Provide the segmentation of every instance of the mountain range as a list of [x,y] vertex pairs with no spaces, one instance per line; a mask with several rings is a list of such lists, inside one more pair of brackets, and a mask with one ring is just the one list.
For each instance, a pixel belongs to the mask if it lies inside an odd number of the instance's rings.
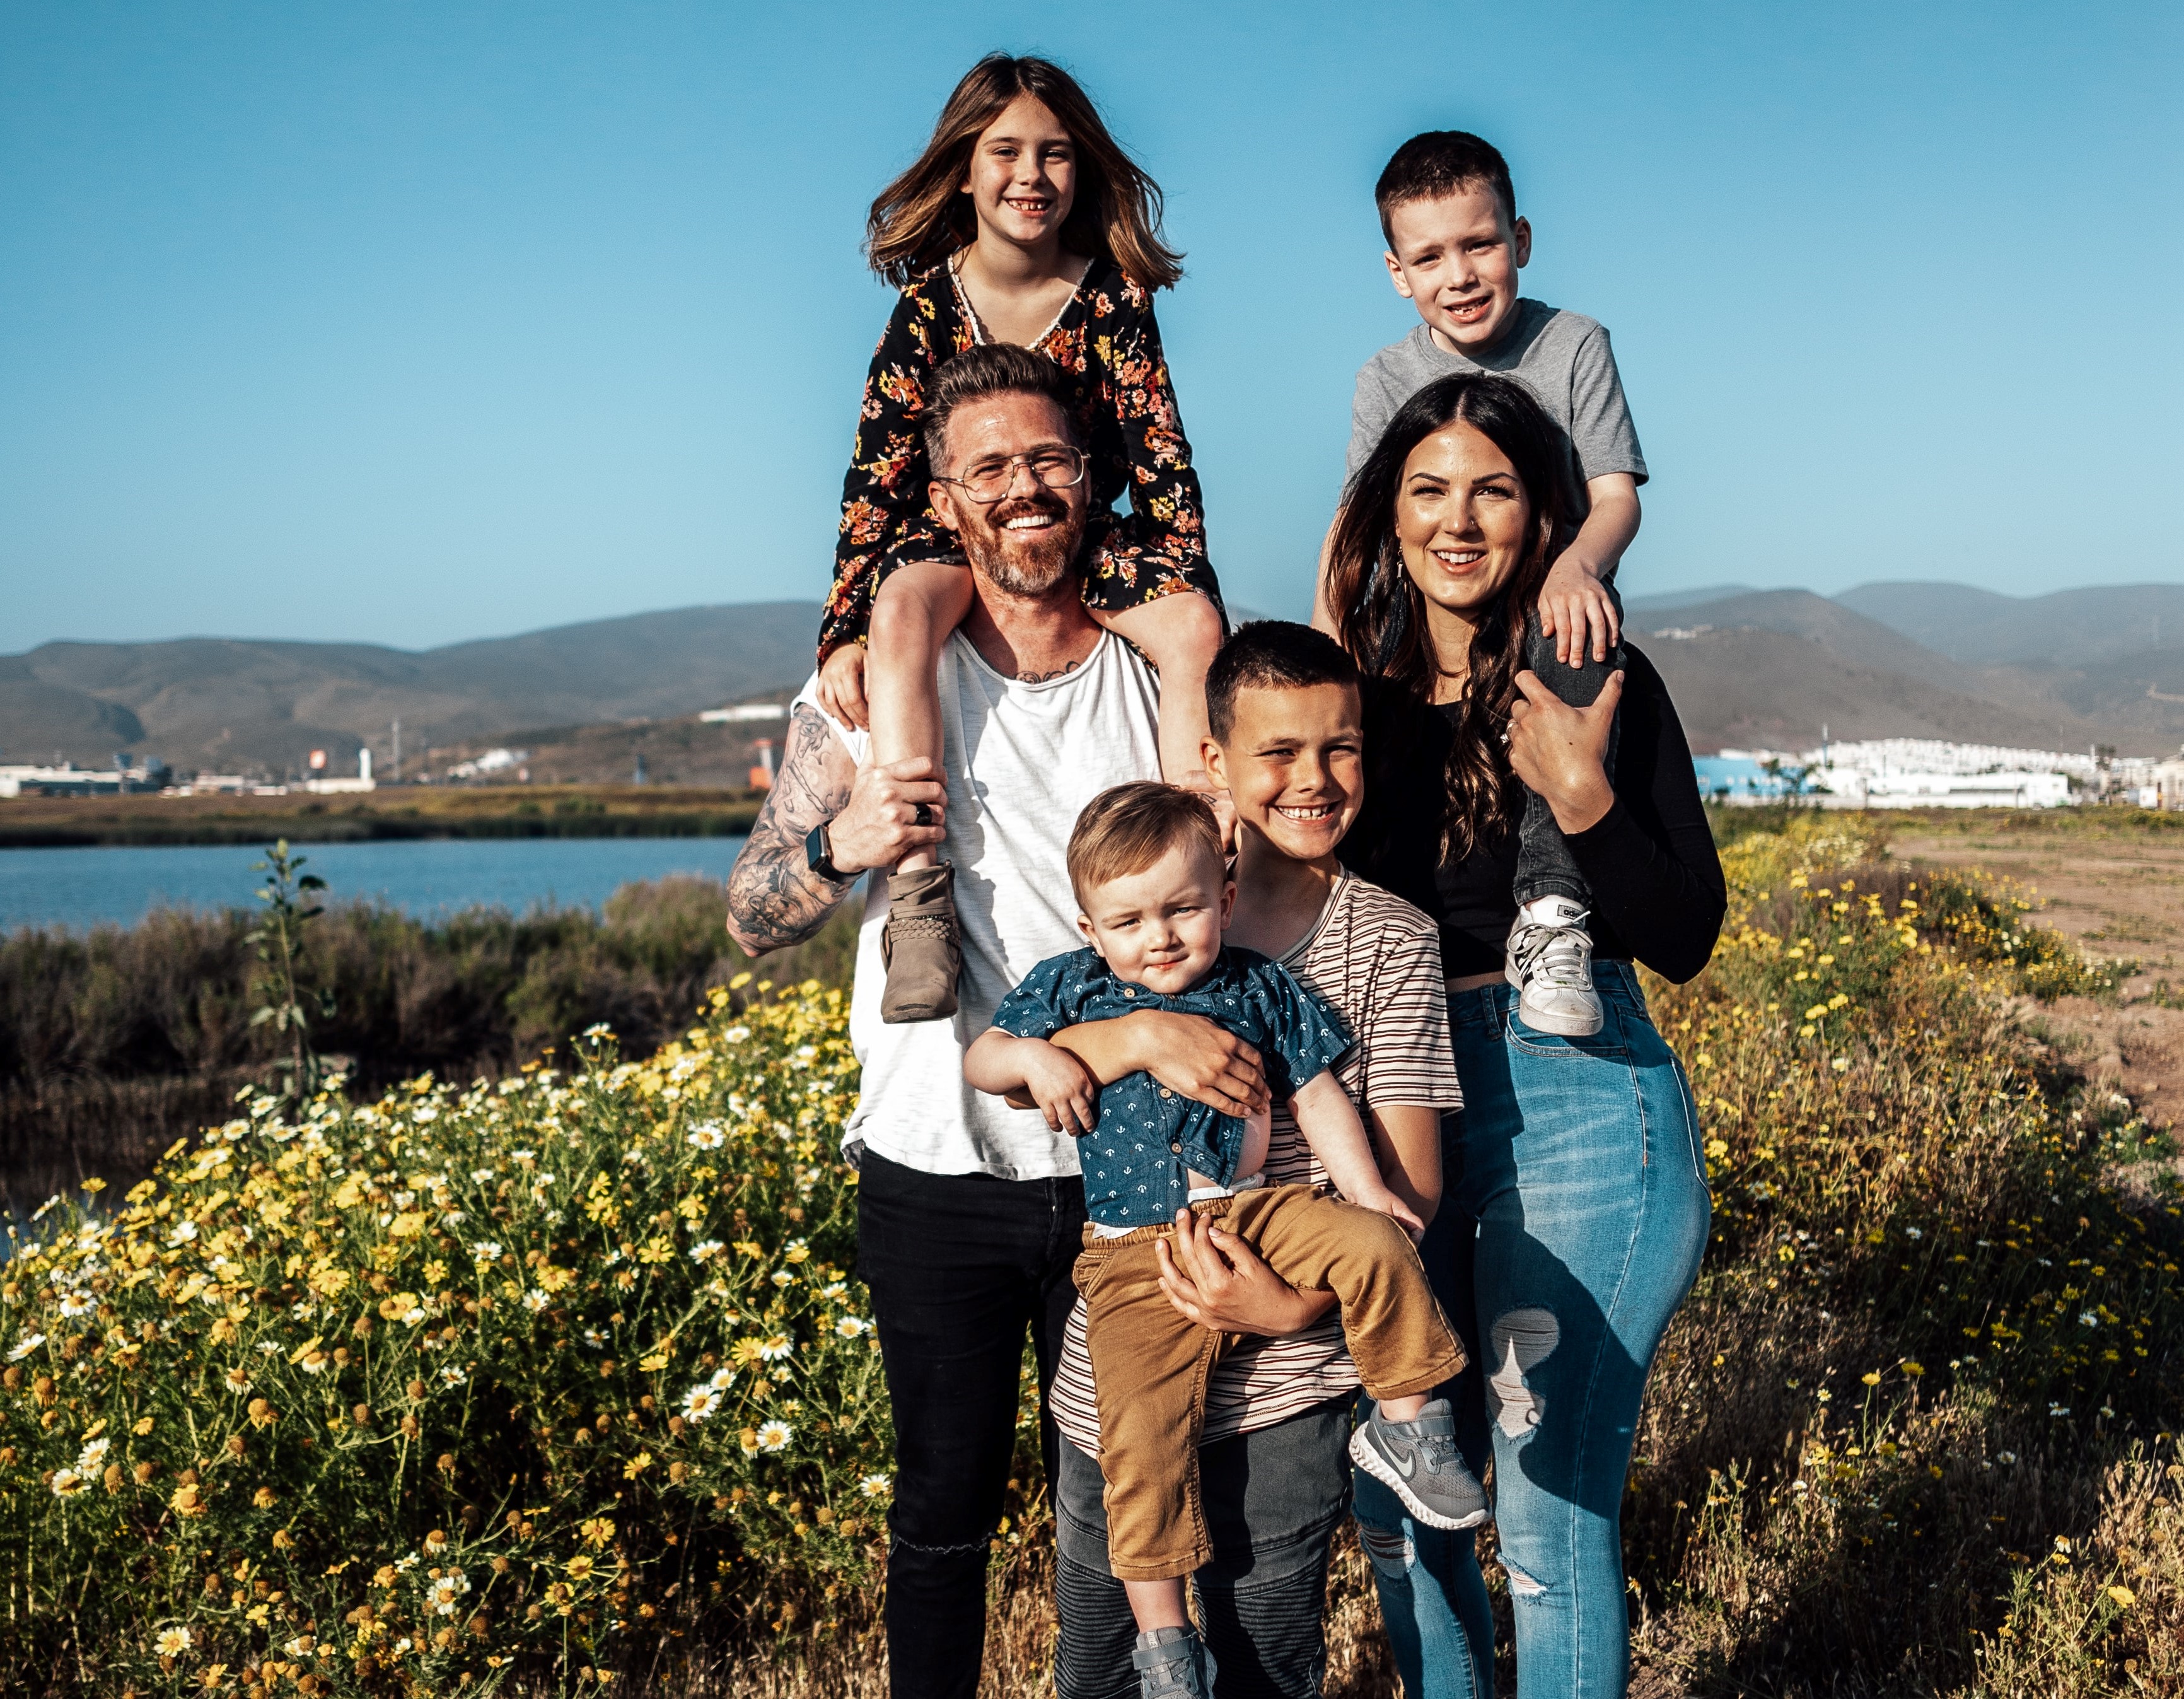
[[[177,769],[289,774],[313,748],[326,750],[333,771],[353,771],[356,751],[369,743],[383,773],[398,718],[406,752],[471,751],[494,741],[568,742],[574,729],[681,720],[717,705],[793,689],[807,674],[819,610],[810,601],[780,601],[678,609],[413,651],[376,646],[206,638],[132,644],[58,642],[0,659],[0,761],[105,765],[118,748],[163,758]],[[1835,596],[1731,584],[1630,599],[1628,628],[1666,677],[1694,746],[1805,747],[1820,737],[1925,736],[2056,749],[2109,742],[2131,753],[2167,752],[2184,736],[2184,585],[2096,586],[2020,599],[1953,583],[1870,584]]]
[[48,762],[57,753],[83,764],[106,764],[118,748],[163,757],[177,770],[297,771],[311,749],[326,749],[333,770],[354,772],[356,751],[369,742],[383,772],[392,752],[391,723],[401,719],[405,752],[455,747],[540,727],[671,718],[800,682],[808,672],[820,613],[815,602],[789,601],[684,608],[410,652],[378,646],[199,638],[137,644],[57,642],[0,660],[0,761]]

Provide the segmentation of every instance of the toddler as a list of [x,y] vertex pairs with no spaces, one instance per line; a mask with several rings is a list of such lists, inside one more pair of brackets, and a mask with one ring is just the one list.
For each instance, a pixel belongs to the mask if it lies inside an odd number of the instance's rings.
[[[1167,785],[1135,782],[1104,791],[1079,816],[1067,858],[1088,947],[1040,964],[1004,1001],[966,1056],[965,1077],[978,1090],[1031,1098],[1056,1126],[1080,1137],[1089,1221],[1074,1277],[1084,1296],[1098,1404],[1111,1569],[1124,1583],[1140,1634],[1141,1667],[1203,1677],[1202,1660],[1172,1657],[1173,1635],[1187,1632],[1185,1579],[1212,1556],[1199,1492],[1197,1454],[1208,1371],[1234,1339],[1195,1325],[1174,1309],[1161,1289],[1156,1243],[1171,1235],[1178,1209],[1216,1216],[1293,1285],[1337,1293],[1347,1343],[1375,1410],[1353,1434],[1351,1453],[1427,1525],[1456,1530],[1485,1520],[1486,1496],[1457,1452],[1450,1406],[1427,1394],[1462,1370],[1465,1355],[1435,1302],[1407,1231],[1419,1222],[1382,1180],[1357,1109],[1331,1069],[1350,1044],[1330,1015],[1284,969],[1256,953],[1222,944],[1234,898],[1215,815],[1201,798]],[[1046,1041],[1067,1028],[1148,1008],[1211,1018],[1260,1049],[1270,1092],[1290,1103],[1301,1132],[1347,1202],[1304,1186],[1262,1185],[1268,1120],[1227,1117],[1137,1072],[1101,1088],[1073,1054]]]

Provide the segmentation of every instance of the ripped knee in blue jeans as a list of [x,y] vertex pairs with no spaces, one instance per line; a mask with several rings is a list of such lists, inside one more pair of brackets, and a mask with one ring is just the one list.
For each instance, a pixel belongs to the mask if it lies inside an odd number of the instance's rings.
[[1540,1424],[1546,1413],[1546,1400],[1529,1380],[1529,1372],[1554,1351],[1560,1342],[1560,1324],[1552,1311],[1540,1307],[1522,1307],[1507,1311],[1493,1322],[1490,1335],[1485,1393],[1489,1415],[1507,1439],[1521,1439]]
[[1415,1542],[1406,1529],[1381,1528],[1361,1520],[1357,1525],[1361,1544],[1377,1574],[1391,1580],[1406,1580],[1409,1571],[1416,1565],[1418,1556]]

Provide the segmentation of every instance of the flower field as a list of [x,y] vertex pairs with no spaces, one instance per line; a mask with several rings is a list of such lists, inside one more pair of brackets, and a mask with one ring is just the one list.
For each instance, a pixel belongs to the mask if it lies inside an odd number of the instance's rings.
[[0,1434],[0,1546],[14,1552],[0,1635],[0,1685],[8,1691],[442,1692],[539,1679],[573,1689],[646,1655],[667,1658],[696,1624],[807,1626],[831,1599],[866,1586],[889,1489],[889,1428],[864,1292],[848,1280],[854,1192],[833,1148],[855,1084],[841,992],[810,985],[780,997],[714,993],[702,1024],[642,1065],[621,1062],[595,1032],[574,1071],[543,1068],[459,1093],[421,1080],[370,1104],[326,1095],[294,1113],[265,1095],[183,1147],[109,1212],[53,1205],[6,1269]]
[[[32,1693],[743,1692],[800,1667],[815,1692],[870,1691],[891,1441],[867,1296],[850,1275],[855,1182],[833,1151],[856,1085],[839,989],[747,983],[712,992],[687,1036],[636,1063],[602,1032],[509,1080],[459,1090],[421,1079],[369,1102],[246,1097],[226,1124],[178,1144],[145,1185],[47,1206],[0,1277],[0,1690]],[[1701,1102],[1717,1210],[1707,1266],[1665,1345],[1642,1422],[1624,1514],[1641,1692],[2064,1695],[2184,1691],[2184,1308],[2173,1149],[2120,1102],[2096,1098],[2003,1018],[2005,998],[2102,992],[2110,982],[1984,880],[1908,875],[1836,819],[1804,818],[1731,844],[1732,916],[1713,966],[1691,986],[1649,990]],[[995,1668],[1037,1669],[1045,1623],[1030,1586],[1043,1534],[1035,1497],[1003,1535],[1021,1561],[998,1569]],[[1338,1568],[1330,1693],[1390,1694],[1363,1570],[1353,1555]]]

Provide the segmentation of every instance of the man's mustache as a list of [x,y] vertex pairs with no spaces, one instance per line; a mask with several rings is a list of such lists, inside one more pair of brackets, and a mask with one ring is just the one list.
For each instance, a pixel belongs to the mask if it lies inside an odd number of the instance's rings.
[[1058,521],[1067,520],[1068,504],[1055,497],[1040,495],[1026,498],[1007,500],[988,511],[988,522],[994,529],[1001,529],[1013,518],[1037,514],[1050,516]]

